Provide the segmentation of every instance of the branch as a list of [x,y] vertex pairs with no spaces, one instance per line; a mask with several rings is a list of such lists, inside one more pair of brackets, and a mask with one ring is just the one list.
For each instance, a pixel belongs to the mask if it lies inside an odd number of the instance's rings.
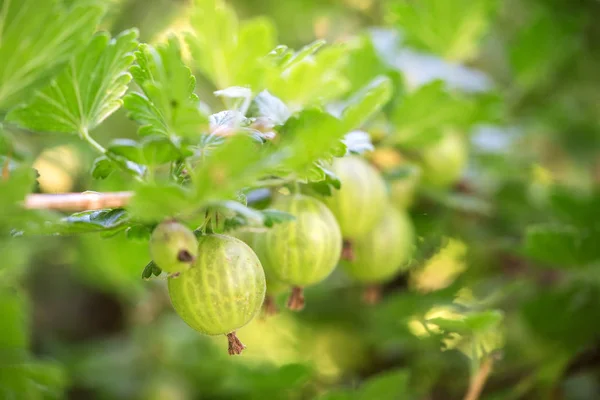
[[123,192],[111,192],[105,193],[91,192],[75,193],[53,194],[31,194],[26,197],[24,204],[25,208],[30,209],[45,209],[50,210],[73,211],[96,210],[106,208],[117,208],[126,206],[133,195],[131,191]]
[[481,393],[489,375],[491,371],[493,363],[493,356],[488,356],[482,363],[475,376],[471,380],[468,390],[467,394],[465,395],[464,400],[478,400]]
[[[24,201],[24,207],[27,209],[40,209],[75,212],[80,211],[95,210],[107,208],[119,208],[127,206],[134,193],[131,191],[123,191],[121,192],[108,192],[104,193],[96,192],[71,193],[51,194],[29,194]],[[254,190],[247,195],[247,201],[249,205],[271,197],[270,189],[262,188]]]

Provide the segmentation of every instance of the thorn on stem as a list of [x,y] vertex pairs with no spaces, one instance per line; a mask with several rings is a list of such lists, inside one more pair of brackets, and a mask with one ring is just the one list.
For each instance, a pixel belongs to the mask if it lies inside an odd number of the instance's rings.
[[239,355],[246,348],[243,344],[237,337],[234,330],[234,332],[229,333],[226,335],[228,339],[228,354],[231,355]]
[[305,304],[304,293],[302,287],[294,286],[292,288],[292,292],[288,300],[287,307],[291,310],[295,311],[299,311],[303,309]]

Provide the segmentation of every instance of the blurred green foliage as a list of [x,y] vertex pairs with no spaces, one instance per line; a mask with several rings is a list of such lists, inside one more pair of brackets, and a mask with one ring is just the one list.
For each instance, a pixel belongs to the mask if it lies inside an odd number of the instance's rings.
[[[592,0],[458,0],[292,0],[284,1],[150,0],[0,0],[0,377],[0,399],[377,399],[459,399],[488,356],[495,360],[481,399],[600,399],[600,190],[600,53],[599,2]],[[383,164],[379,150],[391,149],[417,165],[423,152],[451,132],[460,132],[469,142],[469,161],[460,183],[444,188],[419,184],[411,214],[419,237],[411,271],[384,285],[382,302],[372,307],[361,303],[361,291],[340,270],[307,292],[308,305],[302,313],[256,319],[238,332],[248,348],[242,357],[229,357],[223,352],[225,339],[199,336],[172,313],[162,276],[146,282],[139,277],[149,260],[147,241],[152,225],[165,216],[183,212],[190,226],[201,226],[205,217],[195,212],[209,206],[227,209],[230,224],[269,225],[269,211],[244,188],[270,187],[260,178],[275,176],[280,187],[299,181],[308,192],[331,193],[339,184],[326,162],[349,151],[362,152],[372,144],[345,134],[359,129],[368,133],[376,150],[368,158]],[[88,211],[71,215],[22,209],[21,202],[28,193],[132,190],[136,192],[128,209]],[[198,128],[246,133],[227,142],[217,135],[196,135]],[[385,175],[390,185],[408,176],[399,161]],[[95,29],[111,33],[93,36]]]

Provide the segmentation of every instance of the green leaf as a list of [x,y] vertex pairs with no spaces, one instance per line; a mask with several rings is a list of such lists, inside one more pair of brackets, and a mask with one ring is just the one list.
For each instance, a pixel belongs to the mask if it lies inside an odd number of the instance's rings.
[[496,310],[489,310],[480,312],[471,313],[465,316],[464,322],[471,332],[476,333],[484,333],[491,330],[496,329],[503,319],[503,312]]
[[310,191],[314,192],[317,196],[321,196],[328,197],[332,195],[333,194],[333,190],[331,185],[327,182],[324,180],[320,180],[322,181],[317,181],[309,182],[309,186],[308,187]]
[[224,208],[233,211],[243,218],[247,221],[252,223],[255,225],[263,225],[265,222],[265,216],[259,211],[248,207],[238,202],[234,201],[221,201],[223,202],[218,202],[211,206],[218,208]]
[[462,61],[469,60],[477,54],[480,40],[487,30],[491,21],[491,13],[497,4],[496,0],[424,0],[417,2],[406,0],[391,2],[392,22],[397,23],[406,35],[409,43],[437,54],[450,61]]
[[247,225],[247,221],[243,218],[237,215],[233,216],[235,217],[225,219],[223,229],[224,232],[227,232],[236,230],[241,227]]
[[119,156],[139,164],[144,164],[144,159],[141,148],[140,144],[133,140],[129,139],[114,139],[107,147],[107,151],[117,156]]
[[272,170],[276,167],[278,160],[252,139],[244,135],[236,135],[231,137],[222,145],[214,150],[208,158],[196,169],[194,179],[196,200],[200,205],[204,202],[219,201],[225,198],[232,198],[236,191],[252,184],[259,178]]
[[140,221],[149,222],[161,221],[166,217],[171,217],[200,208],[203,204],[197,204],[189,192],[184,188],[175,184],[167,183],[162,184],[158,183],[143,184],[136,188],[135,192],[127,208],[130,212],[133,218]]
[[449,319],[441,317],[432,318],[427,320],[426,322],[432,324],[437,325],[439,328],[448,333],[453,332],[461,334],[466,334],[470,332],[469,328],[466,323],[464,319]]
[[81,212],[73,214],[63,219],[61,225],[55,229],[63,234],[108,231],[118,230],[129,222],[129,217],[127,212],[123,209],[104,209],[102,210],[94,210]]
[[568,350],[574,353],[594,342],[598,334],[597,322],[600,318],[600,292],[596,283],[592,282],[579,281],[554,289],[546,288],[533,294],[522,304],[521,311],[524,320],[533,333],[535,338],[551,344],[552,351]]
[[310,57],[317,53],[317,51],[326,45],[326,40],[317,40],[302,47],[298,52],[289,51],[289,57],[285,56],[285,60],[282,64],[282,67],[288,69],[292,68],[300,64],[306,60],[310,59]]
[[325,167],[321,166],[321,170],[322,169],[326,176],[326,182],[338,190],[341,188],[341,182],[337,175],[332,171]]
[[373,399],[384,400],[408,399],[412,397],[409,390],[409,371],[404,369],[397,369],[395,370],[391,370],[381,373],[370,378],[364,383],[357,394],[356,400],[369,400]]
[[348,53],[344,44],[327,46],[314,55],[299,57],[301,61],[294,59],[298,54],[292,57],[292,61],[285,64],[277,71],[270,74],[266,86],[269,92],[283,100],[293,112],[311,106],[321,106],[337,98],[346,92],[350,86],[343,74],[343,68],[346,64]]
[[551,188],[550,197],[550,206],[555,218],[558,218],[561,222],[584,229],[593,228],[600,228],[600,221],[597,217],[600,206],[600,191],[596,190],[591,193],[582,193],[570,187],[555,186]]
[[397,104],[391,115],[391,121],[394,126],[394,134],[389,136],[387,140],[393,143],[408,146],[419,147],[433,143],[440,139],[444,128],[462,124],[469,109],[466,101],[455,94],[451,94],[447,91],[443,82],[435,81],[421,87],[417,90],[406,94]]
[[349,53],[349,59],[344,69],[344,74],[351,83],[351,90],[354,91],[366,86],[375,76],[382,75],[390,73],[388,68],[384,63],[377,53],[372,41],[368,34],[363,34],[350,40],[348,49]]
[[121,97],[125,92],[131,77],[127,70],[134,59],[132,52],[137,45],[137,30],[128,30],[111,40],[108,34],[97,34],[86,48],[70,61],[66,67],[47,87],[36,93],[33,99],[25,105],[16,108],[8,114],[7,120],[13,121],[31,130],[70,133],[85,135],[120,107],[122,103]]
[[297,174],[298,176],[298,181],[302,183],[317,183],[321,182],[324,186],[319,185],[313,186],[317,191],[322,192],[327,196],[331,194],[330,189],[326,189],[325,186],[330,186],[338,190],[341,186],[341,182],[335,173],[325,166],[320,161],[311,163],[313,164],[307,169]]
[[146,280],[151,278],[153,269],[154,263],[153,261],[150,261],[146,266],[142,272],[142,279],[144,279]]
[[553,74],[559,66],[573,56],[580,45],[577,28],[573,29],[572,22],[558,17],[547,8],[542,6],[537,8],[514,36],[508,47],[509,59],[516,82],[526,89],[546,82],[554,76]]
[[451,304],[455,298],[457,292],[460,288],[459,283],[456,282],[443,289],[427,293],[413,292],[408,292],[398,293],[391,296],[375,308],[370,316],[370,323],[373,327],[378,340],[395,341],[399,340],[399,334],[404,329],[407,334],[409,334],[406,322],[416,315],[423,315],[433,307],[438,306],[447,306]]
[[4,0],[0,8],[0,60],[4,60],[0,64],[0,110],[5,110],[16,105],[31,95],[32,90],[46,83],[57,70],[89,41],[103,12],[103,8],[97,5],[86,4],[74,6],[67,10],[59,6],[56,0],[39,1],[35,0]]
[[195,78],[188,67],[183,63],[179,43],[175,38],[171,37],[167,43],[156,48],[143,43],[135,53],[136,65],[132,66],[130,70],[137,85],[142,89],[143,93],[130,93],[124,97],[124,105],[128,112],[129,117],[141,125],[138,133],[143,136],[152,135],[163,135],[177,144],[180,138],[196,139],[207,128],[207,118],[201,110],[199,99],[194,92],[196,83]]
[[31,399],[54,399],[56,400],[64,398],[64,390],[66,389],[68,381],[66,372],[58,364],[51,362],[31,361],[21,360],[21,362],[2,365],[0,359],[0,398],[7,399],[18,399],[22,398]]
[[348,390],[334,390],[336,391],[332,391],[328,392],[317,398],[319,400],[355,400],[355,398],[354,393]]
[[128,227],[125,232],[128,239],[136,240],[149,241],[152,231],[147,225],[141,225],[137,224]]
[[572,226],[562,225],[535,225],[528,228],[526,232],[524,247],[526,254],[530,257],[540,262],[559,267],[566,268],[572,267],[580,264],[581,239],[580,233]]
[[271,228],[274,224],[292,221],[295,219],[295,216],[289,213],[278,210],[272,209],[265,209],[260,211],[264,217],[264,225]]
[[252,88],[261,88],[265,73],[268,66],[262,59],[275,47],[275,30],[272,23],[264,18],[257,18],[240,23],[232,7],[221,0],[195,0],[190,22],[194,33],[188,34],[185,38],[194,59],[196,67],[219,89],[235,86],[244,86],[248,85]]
[[157,266],[154,262],[155,261],[150,261],[146,266],[143,271],[142,274],[142,279],[148,280],[149,279],[153,276],[160,276],[162,272],[162,269]]
[[[283,167],[291,169],[293,171],[301,171],[313,166],[313,163],[319,159],[332,157],[342,145],[345,153],[345,146],[340,141],[346,132],[342,123],[338,119],[327,113],[313,109],[306,109],[288,120],[281,130],[282,146],[288,146],[293,150],[287,159],[283,163]],[[315,132],[320,133],[315,136]]]
[[[309,110],[301,113],[298,117],[289,120],[283,128],[282,140],[277,147],[262,145],[245,135],[234,135],[213,149],[195,169],[192,178],[191,198],[179,188],[167,188],[161,185],[154,187],[143,186],[142,193],[138,190],[130,205],[137,217],[151,220],[160,217],[195,211],[212,202],[221,201],[225,198],[234,198],[239,190],[255,185],[260,178],[276,175],[280,172],[286,174],[304,171],[321,158],[329,156],[331,149],[337,145],[344,133],[341,123],[334,117],[321,111]],[[163,199],[168,194],[175,197],[171,200]],[[322,132],[315,137],[313,132]]]
[[0,193],[3,193],[0,197],[0,218],[4,214],[8,215],[16,209],[20,208],[19,203],[24,200],[26,195],[33,191],[36,176],[35,172],[32,168],[25,166],[21,166],[10,172],[8,180],[0,179]]
[[42,211],[32,210],[25,210],[22,205],[27,195],[33,191],[35,187],[36,174],[35,170],[25,165],[19,165],[11,170],[8,179],[0,178],[0,237],[17,232],[22,234],[21,230],[25,228],[29,230],[39,229],[43,225],[45,220],[49,221],[56,220],[55,216],[49,214]]
[[92,177],[95,179],[104,179],[108,177],[116,168],[116,166],[111,160],[104,156],[102,156],[95,159],[91,169]]
[[[29,343],[29,334],[25,303],[21,297],[11,289],[0,289],[0,313],[3,319],[3,328],[0,332],[0,355],[3,350],[12,349],[25,348]],[[2,367],[1,356],[0,358],[0,368]]]
[[178,160],[182,158],[181,152],[174,145],[171,141],[164,137],[160,136],[147,136],[142,141],[142,156],[146,164],[151,165],[159,165]]
[[384,76],[380,76],[375,78],[367,85],[360,90],[348,100],[342,113],[342,120],[347,130],[355,129],[360,127],[365,123],[383,107],[391,98],[393,91],[393,86],[390,78]]

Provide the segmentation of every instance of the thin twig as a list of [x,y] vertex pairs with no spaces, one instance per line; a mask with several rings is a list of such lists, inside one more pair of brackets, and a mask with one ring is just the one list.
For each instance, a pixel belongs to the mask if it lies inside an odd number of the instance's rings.
[[133,195],[132,191],[126,191],[122,192],[110,192],[104,193],[92,192],[74,193],[52,194],[31,194],[26,197],[24,204],[25,208],[30,209],[45,209],[50,210],[73,211],[95,210],[107,208],[117,208],[126,206]]
[[[69,193],[53,194],[29,194],[26,198],[23,204],[26,209],[39,209],[65,211],[69,211],[73,212],[78,211],[95,210],[107,208],[118,208],[127,206],[134,193],[133,191],[123,191],[121,192],[106,192],[102,193],[98,192]],[[268,189],[266,192],[256,193],[251,192],[248,196],[248,204],[259,202],[270,196]]]
[[476,374],[472,378],[466,396],[465,394],[464,400],[475,400],[479,399],[479,397],[491,372],[493,364],[493,356],[488,356],[481,364]]
[[7,156],[4,164],[2,168],[2,178],[5,182],[6,181],[9,179],[10,173],[10,169],[11,153],[9,152]]

